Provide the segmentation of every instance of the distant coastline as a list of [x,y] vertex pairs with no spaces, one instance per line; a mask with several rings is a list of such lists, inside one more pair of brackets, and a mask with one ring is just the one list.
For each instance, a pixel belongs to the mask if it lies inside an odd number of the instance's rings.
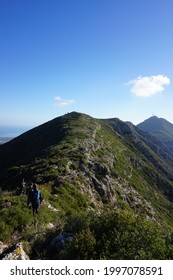
[[14,138],[15,137],[0,137],[0,145],[5,143],[8,142]]
[[0,125],[0,138],[14,138],[29,130],[32,127],[26,127],[10,126]]

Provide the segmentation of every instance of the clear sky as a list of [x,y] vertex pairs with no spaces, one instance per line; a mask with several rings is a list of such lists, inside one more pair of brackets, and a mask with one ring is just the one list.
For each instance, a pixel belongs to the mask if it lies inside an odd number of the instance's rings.
[[108,118],[117,117],[124,121],[130,121],[136,124],[152,116],[152,114],[162,117],[173,123],[173,0],[0,0],[0,125],[35,126],[71,111],[85,113],[97,118]]

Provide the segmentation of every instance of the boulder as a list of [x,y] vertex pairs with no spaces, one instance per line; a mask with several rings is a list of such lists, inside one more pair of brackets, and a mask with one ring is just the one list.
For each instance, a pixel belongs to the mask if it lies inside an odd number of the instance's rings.
[[63,232],[59,234],[51,241],[50,248],[56,250],[64,248],[66,244],[70,242],[73,238],[73,234],[71,233]]
[[3,260],[29,260],[29,258],[28,256],[25,252],[22,245],[22,241],[21,243],[17,243],[13,251],[6,254],[2,259]]
[[8,246],[5,244],[2,243],[4,242],[0,241],[0,256]]

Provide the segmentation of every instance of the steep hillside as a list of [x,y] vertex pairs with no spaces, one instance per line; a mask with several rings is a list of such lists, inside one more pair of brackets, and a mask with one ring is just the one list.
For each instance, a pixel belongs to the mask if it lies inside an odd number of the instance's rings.
[[[0,176],[1,194],[1,203],[3,204],[5,200],[11,202],[11,208],[0,210],[2,219],[0,226],[5,232],[0,232],[0,240],[8,240],[13,236],[10,242],[14,242],[17,237],[29,243],[31,258],[50,257],[50,252],[46,250],[42,252],[40,248],[47,246],[53,236],[59,232],[71,235],[75,237],[71,246],[61,252],[54,251],[53,258],[105,258],[140,258],[153,258],[157,255],[155,250],[149,255],[146,244],[139,245],[143,248],[137,248],[140,238],[140,231],[146,239],[148,246],[156,247],[147,232],[153,231],[156,235],[155,240],[163,235],[163,258],[170,258],[171,252],[166,256],[168,249],[165,237],[170,235],[173,228],[173,160],[160,141],[151,135],[141,130],[130,123],[126,123],[116,118],[107,120],[95,119],[87,115],[74,112],[48,122],[25,133],[6,144],[0,146],[0,167],[2,171]],[[25,206],[26,196],[20,196],[20,186],[23,179],[27,182],[36,182],[44,194],[44,202],[40,209],[39,222],[41,230],[40,234],[32,221],[32,215]],[[106,238],[108,232],[112,234],[122,230],[127,232],[129,246],[133,246],[130,242],[133,229],[137,234],[135,244],[133,242],[134,252],[130,250],[122,255],[123,241],[118,245],[120,249],[119,253],[112,252],[111,245],[109,251],[100,243],[102,238]],[[76,249],[80,242],[84,242],[86,247],[84,252]],[[31,235],[36,231],[37,238]],[[34,251],[33,247],[37,245],[37,252]],[[9,219],[14,216],[15,223]],[[171,239],[168,244],[173,244]],[[50,233],[50,223],[52,228]],[[102,232],[103,236],[99,236]]]

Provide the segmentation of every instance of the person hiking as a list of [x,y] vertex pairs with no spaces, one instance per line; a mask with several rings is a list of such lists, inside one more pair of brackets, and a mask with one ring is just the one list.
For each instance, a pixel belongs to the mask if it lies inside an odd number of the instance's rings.
[[40,190],[38,190],[37,185],[38,184],[33,184],[32,188],[28,193],[28,203],[30,200],[31,206],[32,204],[33,215],[38,214],[38,209],[42,201],[42,195]]
[[26,185],[25,180],[24,182],[24,178],[23,181],[21,183],[22,186],[20,192],[20,196],[24,195],[24,189]]
[[32,198],[33,196],[32,191],[33,193],[33,184],[31,183],[29,183],[27,189],[26,188],[27,202],[27,207],[30,207]]

